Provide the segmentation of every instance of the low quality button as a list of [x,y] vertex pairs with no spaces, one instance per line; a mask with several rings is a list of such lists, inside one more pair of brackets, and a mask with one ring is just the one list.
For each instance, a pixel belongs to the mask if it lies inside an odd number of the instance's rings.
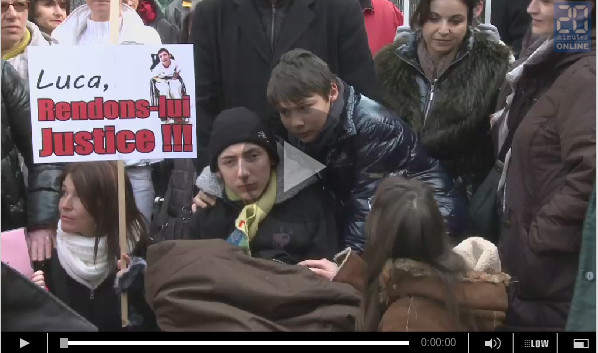
[[585,273],[585,276],[586,280],[591,281],[594,279],[594,273],[591,271],[589,271]]

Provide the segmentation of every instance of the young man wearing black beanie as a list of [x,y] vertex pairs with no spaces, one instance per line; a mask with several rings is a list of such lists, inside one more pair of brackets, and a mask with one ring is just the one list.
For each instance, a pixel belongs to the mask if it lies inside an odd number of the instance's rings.
[[[335,220],[328,201],[320,185],[305,183],[285,192],[283,188],[283,171],[275,140],[255,113],[245,108],[232,108],[221,112],[215,119],[208,148],[210,168],[220,179],[215,191],[216,201],[212,207],[200,209],[193,215],[191,230],[192,238],[197,239],[220,238],[240,247],[249,255],[294,264],[307,259],[331,258],[340,249]],[[213,181],[199,177],[198,184],[201,190],[214,190]]]

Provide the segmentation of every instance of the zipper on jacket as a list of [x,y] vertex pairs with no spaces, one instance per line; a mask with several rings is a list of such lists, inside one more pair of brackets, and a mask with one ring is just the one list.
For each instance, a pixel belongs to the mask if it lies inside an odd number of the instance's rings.
[[430,91],[430,95],[425,109],[424,116],[424,120],[423,127],[424,127],[432,104],[435,88],[435,86],[439,79],[443,77],[448,70],[448,69],[462,61],[466,57],[471,53],[468,50],[466,53],[450,64],[448,68],[438,77],[432,82],[427,78],[422,69],[412,62],[406,58],[400,55],[397,55],[398,58],[406,63],[415,69],[428,83],[431,86]]
[[427,104],[425,109],[423,127],[425,127],[427,118],[429,114],[431,106],[433,101],[435,90],[435,88],[438,78],[437,78],[431,83],[429,96]]
[[92,288],[90,291],[90,295],[89,299],[92,300],[94,300],[94,291]]
[[275,25],[276,9],[275,4],[276,0],[273,0],[271,4],[272,6],[272,14],[271,33],[271,47],[272,53],[274,50],[274,45]]

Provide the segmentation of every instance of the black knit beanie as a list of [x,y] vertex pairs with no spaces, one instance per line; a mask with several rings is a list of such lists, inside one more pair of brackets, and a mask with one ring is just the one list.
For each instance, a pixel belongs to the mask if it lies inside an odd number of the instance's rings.
[[250,110],[244,107],[237,107],[222,111],[214,120],[208,146],[210,162],[210,168],[212,172],[218,171],[217,162],[218,157],[223,150],[234,144],[247,142],[256,144],[264,148],[270,156],[272,162],[278,164],[278,159],[276,143],[273,137],[257,114]]

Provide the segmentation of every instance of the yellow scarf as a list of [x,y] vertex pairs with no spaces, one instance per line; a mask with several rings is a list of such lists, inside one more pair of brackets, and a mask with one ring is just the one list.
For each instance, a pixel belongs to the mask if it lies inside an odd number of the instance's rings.
[[31,39],[31,35],[30,31],[26,28],[25,29],[25,34],[23,39],[14,47],[6,52],[2,57],[3,60],[8,60],[13,58],[22,53],[23,53],[26,48],[30,43]]
[[[251,255],[249,247],[249,244],[257,233],[259,225],[267,216],[275,204],[277,193],[276,171],[272,170],[269,183],[266,189],[260,198],[256,202],[245,205],[235,221],[235,231],[231,234],[227,240],[228,242],[243,248],[248,255]],[[241,199],[232,191],[225,186],[225,191],[228,198],[232,201],[237,201]]]

